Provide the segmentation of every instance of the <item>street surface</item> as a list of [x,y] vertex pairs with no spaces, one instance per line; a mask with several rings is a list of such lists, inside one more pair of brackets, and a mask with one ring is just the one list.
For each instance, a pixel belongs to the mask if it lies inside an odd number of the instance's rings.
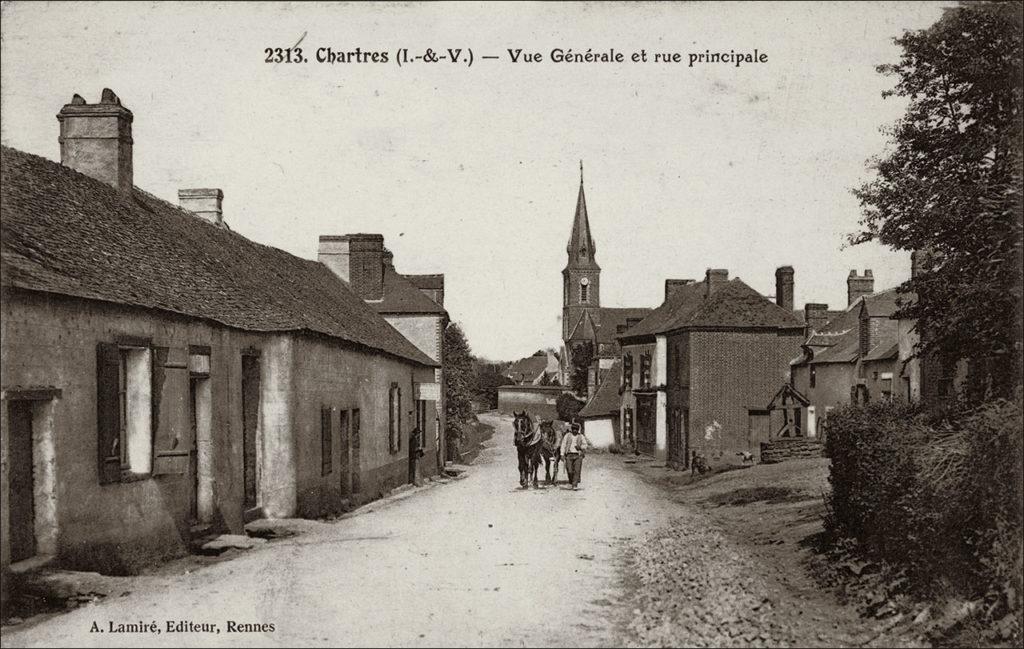
[[[305,646],[310,645],[387,646],[595,646],[621,642],[626,616],[624,562],[629,542],[685,512],[622,465],[621,456],[590,454],[585,461],[580,492],[566,489],[564,470],[558,487],[520,490],[510,419],[484,416],[497,429],[465,479],[431,488],[402,499],[371,506],[372,511],[310,528],[304,535],[268,543],[237,558],[192,573],[155,581],[124,597],[108,599],[38,623],[4,628],[4,646]],[[219,633],[167,633],[167,621],[215,625]],[[148,624],[155,622],[161,633],[111,633],[109,624]],[[274,632],[228,632],[228,623],[274,625]],[[91,631],[94,622],[103,633]]]

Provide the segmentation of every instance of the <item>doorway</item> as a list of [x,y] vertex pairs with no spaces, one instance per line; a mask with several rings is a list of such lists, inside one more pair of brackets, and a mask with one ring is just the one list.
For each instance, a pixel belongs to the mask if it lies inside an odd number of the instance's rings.
[[9,405],[8,413],[9,433],[9,482],[10,550],[12,563],[36,556],[37,545],[35,531],[35,482],[34,471],[32,401],[12,401]]
[[243,471],[244,499],[243,505],[246,512],[257,507],[257,433],[260,397],[260,357],[254,354],[243,354],[242,359],[242,380],[241,391],[242,413]]
[[211,386],[209,376],[193,374],[190,378],[190,422],[192,434],[192,446],[190,450],[190,465],[191,487],[190,510],[192,521],[198,523],[209,523],[213,517],[213,482],[212,459],[213,451],[211,417]]

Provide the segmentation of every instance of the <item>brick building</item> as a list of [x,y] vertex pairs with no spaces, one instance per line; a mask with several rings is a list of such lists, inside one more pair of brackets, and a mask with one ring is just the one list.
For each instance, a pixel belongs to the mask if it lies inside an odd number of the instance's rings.
[[[913,357],[919,339],[913,321],[894,317],[901,301],[913,299],[912,295],[899,293],[896,287],[875,293],[872,272],[866,269],[862,275],[852,270],[847,278],[848,306],[825,323],[808,314],[808,335],[802,346],[802,354],[791,363],[791,386],[808,401],[807,406],[799,414],[802,434],[818,436],[830,410],[839,405],[881,400],[919,401],[921,392],[921,363]],[[807,309],[819,309],[825,305],[807,305]]]
[[574,366],[574,356],[590,352],[592,359],[588,372],[587,398],[591,398],[619,354],[618,336],[652,312],[650,308],[614,308],[601,306],[600,293],[601,270],[596,260],[596,247],[591,233],[584,191],[581,164],[581,178],[574,220],[567,248],[568,261],[563,271],[563,314],[562,385],[570,385]]
[[708,269],[704,281],[666,280],[665,301],[645,319],[619,337],[622,348],[622,398],[620,427],[624,444],[666,460],[674,468],[687,468],[693,451],[715,462],[737,462],[736,452],[756,453],[767,432],[767,405],[788,373],[789,363],[799,352],[805,327],[792,312],[792,273],[788,273],[790,297],[777,304],[761,295],[737,278],[730,280],[725,269]]
[[184,553],[198,537],[221,531],[241,533],[244,522],[257,517],[318,516],[375,496],[410,479],[409,437],[416,410],[435,406],[415,400],[423,385],[434,383],[437,361],[419,350],[321,264],[249,241],[224,225],[220,190],[183,190],[179,195],[187,210],[159,199],[132,185],[132,113],[107,89],[99,104],[88,104],[78,95],[61,110],[61,164],[5,147],[2,151],[2,302],[2,372],[0,518],[3,574],[48,562],[75,568],[128,574],[152,560]]

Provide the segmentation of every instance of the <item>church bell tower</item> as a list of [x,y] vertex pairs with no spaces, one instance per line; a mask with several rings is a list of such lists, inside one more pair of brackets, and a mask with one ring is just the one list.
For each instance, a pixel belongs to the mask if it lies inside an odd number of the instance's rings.
[[568,348],[569,339],[584,313],[592,309],[596,311],[600,306],[600,268],[596,261],[596,248],[590,230],[585,199],[583,179],[583,166],[580,162],[580,185],[572,229],[567,248],[567,265],[563,270],[563,340]]

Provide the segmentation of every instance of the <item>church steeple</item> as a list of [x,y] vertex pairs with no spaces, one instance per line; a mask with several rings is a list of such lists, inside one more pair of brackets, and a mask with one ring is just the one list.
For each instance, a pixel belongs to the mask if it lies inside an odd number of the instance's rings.
[[586,205],[583,178],[583,165],[580,161],[580,183],[574,221],[567,249],[568,260],[567,269],[598,269],[595,256],[596,248],[591,234]]

